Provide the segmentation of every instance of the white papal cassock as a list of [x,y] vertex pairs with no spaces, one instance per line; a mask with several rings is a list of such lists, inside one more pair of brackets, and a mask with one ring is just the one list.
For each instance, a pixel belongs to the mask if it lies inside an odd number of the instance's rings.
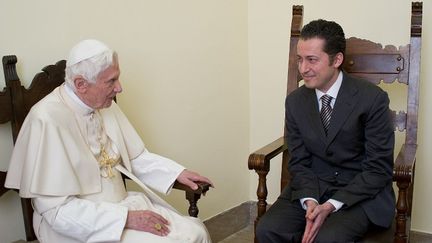
[[[165,242],[211,242],[207,231],[199,219],[182,215],[151,191],[146,185],[160,192],[167,194],[184,167],[171,160],[147,151],[142,141],[127,119],[115,103],[106,109],[94,110],[84,104],[67,85],[62,85],[44,98],[31,109],[21,129],[12,155],[5,185],[5,187],[19,189],[20,197],[31,198],[35,209],[33,222],[35,233],[40,241],[50,243],[89,242]],[[124,229],[128,210],[151,210],[165,217],[170,223],[168,236],[162,237],[146,232]],[[119,164],[112,169],[113,177],[106,177],[110,171],[99,167],[99,160],[102,145],[110,157],[119,158]],[[143,188],[143,192],[126,192],[119,170],[123,173],[136,176],[134,180]]]

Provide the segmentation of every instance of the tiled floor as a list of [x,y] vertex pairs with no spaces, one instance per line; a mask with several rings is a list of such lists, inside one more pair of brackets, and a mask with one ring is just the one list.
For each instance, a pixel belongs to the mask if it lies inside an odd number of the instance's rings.
[[218,242],[219,243],[249,243],[253,242],[253,225],[249,225],[236,233],[228,237],[223,240]]
[[432,236],[430,234],[416,233],[417,234],[413,234],[410,241],[412,243],[428,243],[432,242]]

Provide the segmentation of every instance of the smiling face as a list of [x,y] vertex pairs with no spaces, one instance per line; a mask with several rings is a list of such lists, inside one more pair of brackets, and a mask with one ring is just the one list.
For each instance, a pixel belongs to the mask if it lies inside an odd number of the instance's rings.
[[343,53],[337,53],[332,59],[324,50],[325,40],[318,38],[312,38],[310,39],[299,39],[297,46],[297,54],[298,68],[300,73],[303,78],[305,86],[312,89],[318,89],[325,93],[331,87],[338,77],[339,71],[339,67],[343,61]]
[[114,97],[119,93],[123,91],[119,80],[120,72],[119,66],[117,62],[114,62],[113,64],[99,74],[96,79],[95,83],[90,82],[81,77],[77,77],[75,80],[75,85],[77,94],[83,102],[89,106],[94,109],[99,109],[106,108],[110,106]]

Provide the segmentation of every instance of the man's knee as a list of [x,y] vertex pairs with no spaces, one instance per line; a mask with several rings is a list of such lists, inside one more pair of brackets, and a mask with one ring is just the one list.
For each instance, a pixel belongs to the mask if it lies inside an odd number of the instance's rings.
[[283,227],[277,227],[276,225],[269,222],[265,218],[261,218],[256,227],[256,237],[259,243],[284,243],[297,242],[301,241],[302,230],[298,231],[291,229],[287,224]]
[[271,229],[271,227],[269,227],[269,224],[265,223],[263,218],[260,219],[262,220],[259,220],[255,230],[256,236],[259,242],[266,242],[270,235]]
[[194,238],[193,242],[210,242],[210,237],[208,232],[207,229],[203,223],[199,221],[193,220],[188,226],[190,230],[190,236],[193,240]]

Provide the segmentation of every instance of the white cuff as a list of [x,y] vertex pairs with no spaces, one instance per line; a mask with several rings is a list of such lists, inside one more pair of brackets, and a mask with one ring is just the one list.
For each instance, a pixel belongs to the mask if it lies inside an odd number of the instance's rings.
[[330,199],[326,201],[328,202],[334,206],[335,208],[336,209],[332,212],[337,212],[344,204],[344,203],[333,199]]
[[318,205],[318,201],[316,199],[307,197],[308,198],[301,198],[300,201],[301,205],[304,210],[307,210],[307,206],[305,202],[308,200],[310,200],[315,201]]

